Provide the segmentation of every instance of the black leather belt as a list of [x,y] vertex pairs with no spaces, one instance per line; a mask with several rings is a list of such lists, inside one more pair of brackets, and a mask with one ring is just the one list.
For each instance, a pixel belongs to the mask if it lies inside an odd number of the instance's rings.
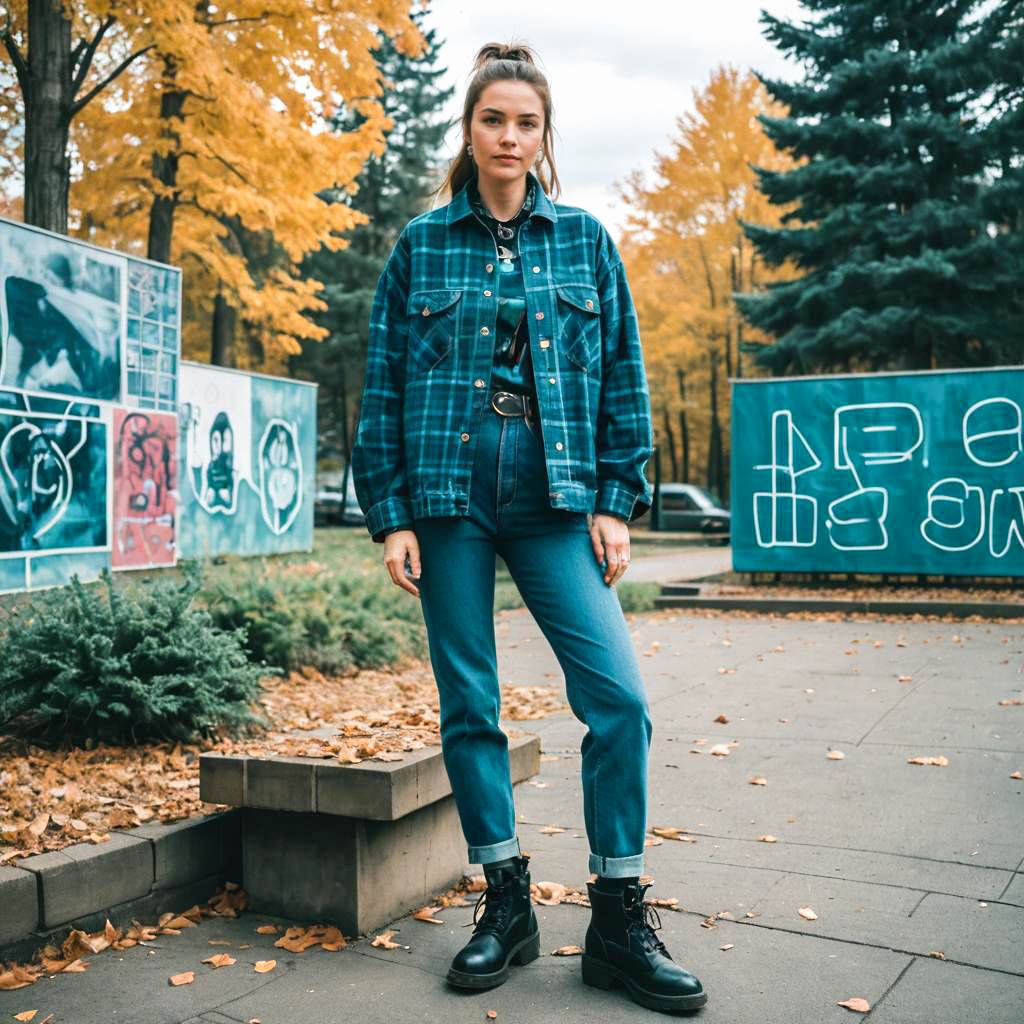
[[531,395],[521,394],[505,391],[495,391],[490,394],[490,405],[495,411],[504,416],[522,415],[535,431],[538,420],[535,403]]

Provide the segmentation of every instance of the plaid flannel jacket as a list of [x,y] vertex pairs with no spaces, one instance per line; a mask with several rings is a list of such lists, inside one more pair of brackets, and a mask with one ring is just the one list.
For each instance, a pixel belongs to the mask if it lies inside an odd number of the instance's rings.
[[[499,268],[493,239],[472,213],[464,186],[447,205],[412,218],[401,232],[378,283],[371,312],[365,379],[351,463],[356,494],[375,542],[396,528],[413,528],[414,519],[467,514],[476,441],[489,391],[497,308],[493,285]],[[618,249],[600,220],[581,208],[553,203],[531,171],[537,190],[535,209],[519,233],[531,349],[551,504],[556,509],[613,514],[628,522],[648,510],[653,496],[644,470],[653,450],[650,399],[635,309]]]

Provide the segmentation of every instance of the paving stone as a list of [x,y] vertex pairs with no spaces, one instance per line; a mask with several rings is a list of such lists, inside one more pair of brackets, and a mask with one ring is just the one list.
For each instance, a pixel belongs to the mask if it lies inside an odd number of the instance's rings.
[[870,1019],[874,1024],[934,1024],[941,1021],[986,1024],[1019,1024],[1024,1018],[1024,977],[986,971],[931,959],[915,959],[893,988],[871,1012]]

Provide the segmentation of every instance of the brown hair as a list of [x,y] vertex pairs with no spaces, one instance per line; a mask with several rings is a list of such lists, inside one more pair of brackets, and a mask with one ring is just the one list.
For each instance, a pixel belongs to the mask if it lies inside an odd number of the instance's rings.
[[[532,168],[545,190],[554,197],[560,194],[560,185],[553,157],[553,131],[550,89],[546,76],[537,67],[533,51],[526,43],[487,43],[479,50],[474,61],[471,80],[467,88],[462,119],[463,137],[461,146],[440,186],[434,191],[435,195],[447,189],[452,198],[474,174],[472,156],[466,151],[473,111],[485,87],[495,81],[514,80],[524,81],[533,87],[542,101],[544,115],[543,154],[541,165]],[[542,169],[546,163],[549,173]]]

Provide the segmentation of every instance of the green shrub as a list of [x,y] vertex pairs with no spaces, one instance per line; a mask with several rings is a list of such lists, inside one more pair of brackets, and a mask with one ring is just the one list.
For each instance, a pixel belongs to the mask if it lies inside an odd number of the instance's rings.
[[8,614],[0,641],[0,733],[18,736],[46,746],[90,746],[99,742],[122,745],[164,740],[189,741],[225,730],[235,733],[270,724],[250,707],[262,691],[260,677],[278,671],[272,666],[251,664],[242,645],[244,634],[216,628],[207,612],[189,607],[201,584],[198,565],[185,563],[185,582],[162,580],[133,594],[128,587],[119,593],[108,570],[101,575],[106,601],[73,576],[68,586],[44,591]]
[[390,667],[403,656],[425,657],[427,652],[422,613],[417,600],[395,586],[383,571],[365,574],[353,563],[337,569],[324,568],[314,573],[301,573],[302,567],[250,559],[232,566],[232,572],[208,584],[201,596],[215,624],[225,629],[241,629],[245,647],[252,659],[269,661],[289,672],[307,664],[327,673],[343,673],[354,669]]

